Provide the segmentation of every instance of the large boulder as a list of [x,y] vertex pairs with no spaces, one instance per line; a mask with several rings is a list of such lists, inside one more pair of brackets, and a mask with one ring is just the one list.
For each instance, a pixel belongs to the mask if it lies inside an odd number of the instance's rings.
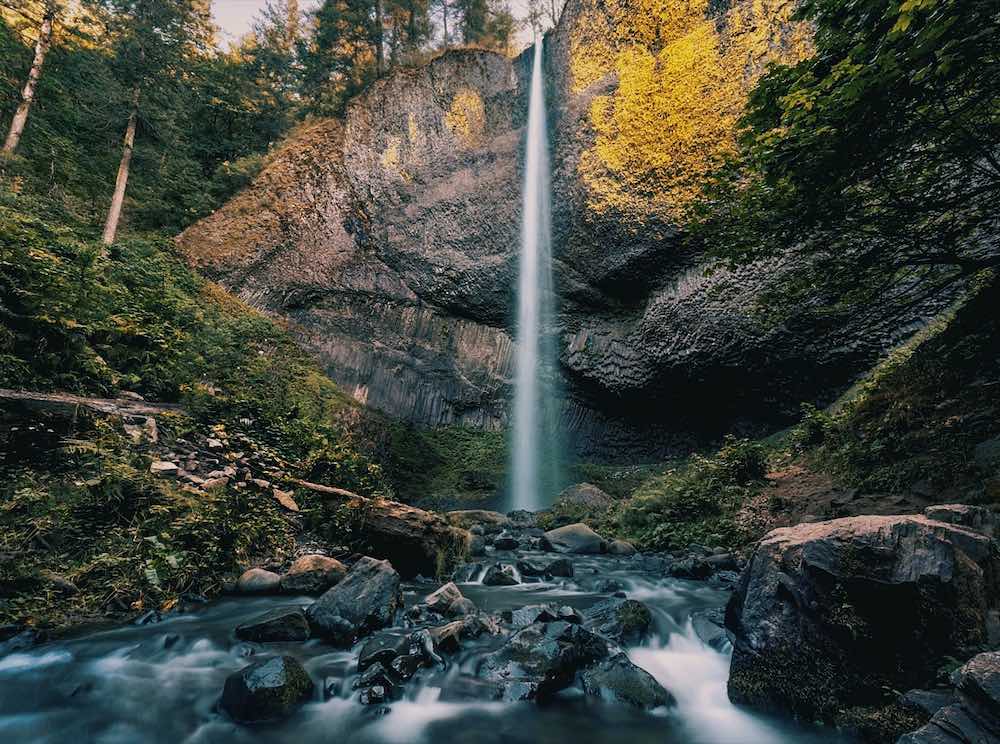
[[997,520],[995,512],[984,506],[957,504],[931,505],[924,510],[924,515],[933,520],[963,526],[992,537],[995,536]]
[[281,719],[287,716],[312,696],[314,684],[300,663],[291,656],[280,656],[256,662],[229,676],[226,680],[221,699],[221,706],[234,720],[244,723],[251,723]]
[[365,557],[355,564],[340,583],[326,592],[307,608],[306,615],[315,633],[341,645],[350,645],[357,638],[391,624],[397,610],[401,607],[400,576],[388,561]]
[[471,536],[467,530],[453,526],[441,516],[421,509],[385,499],[358,500],[353,504],[360,515],[359,533],[363,536],[360,548],[367,554],[387,559],[402,576],[411,578],[419,574],[428,576],[445,575],[453,568],[464,561],[468,553]]
[[766,709],[788,711],[810,719],[834,721],[854,709],[887,703],[890,691],[929,687],[944,659],[987,641],[989,616],[999,603],[1000,556],[992,540],[968,529],[915,515],[854,517],[773,530],[758,544],[727,609],[726,624],[735,636],[729,691],[732,700]]
[[1000,741],[1000,652],[991,652],[978,655],[961,667],[954,675],[959,697],[958,701],[940,708],[926,726],[899,739],[898,744],[987,744]]
[[478,669],[479,677],[493,685],[494,697],[507,701],[532,700],[542,701],[571,684],[577,671],[607,656],[608,648],[604,640],[578,625],[562,621],[534,624],[515,633],[504,646],[483,658]]
[[608,543],[588,526],[582,523],[574,523],[546,532],[541,540],[543,549],[562,553],[585,554],[597,554],[606,552]]
[[340,581],[347,574],[347,567],[338,560],[321,555],[305,555],[295,560],[286,573],[281,577],[280,584],[281,590],[288,593],[298,593],[313,594],[320,593],[330,588]]
[[673,696],[656,681],[649,673],[633,664],[625,653],[620,653],[581,673],[582,688],[589,695],[607,702],[623,704],[647,710],[674,704]]

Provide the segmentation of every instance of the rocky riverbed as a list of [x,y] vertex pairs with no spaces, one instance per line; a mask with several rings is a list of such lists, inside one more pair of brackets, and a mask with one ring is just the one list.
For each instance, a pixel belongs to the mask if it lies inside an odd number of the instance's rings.
[[[543,532],[526,513],[463,512],[450,514],[451,523],[471,530],[470,560],[446,582],[418,576],[404,580],[389,561],[371,557],[301,557],[282,574],[249,568],[229,596],[211,603],[190,601],[168,614],[149,613],[128,625],[38,646],[28,631],[0,643],[0,740],[19,742],[406,742],[446,740],[464,742],[632,741],[683,744],[813,744],[857,741],[857,729],[807,726],[790,716],[814,705],[799,721],[821,719],[824,705],[849,706],[851,691],[828,685],[794,660],[797,645],[809,644],[811,665],[850,680],[859,695],[880,669],[878,653],[855,659],[852,643],[936,642],[946,654],[967,641],[988,644],[987,627],[995,620],[996,543],[980,531],[943,520],[982,522],[983,513],[957,506],[930,517],[855,518],[777,530],[761,543],[746,566],[738,557],[698,546],[674,555],[637,553],[627,542],[608,542],[581,523]],[[994,742],[1000,701],[1000,653],[981,653],[956,672],[952,686],[940,684],[931,659],[917,656],[889,682],[925,685],[904,695],[897,710],[923,728],[904,739],[909,744]],[[901,598],[917,583],[935,607],[921,609],[921,623],[935,634],[918,638],[897,621],[895,636],[864,637],[866,577]],[[824,659],[825,621],[841,623],[852,606],[855,640],[844,639],[839,653]],[[962,596],[949,606],[946,588],[953,574],[961,578]],[[815,578],[819,570],[842,580],[843,591]],[[878,616],[890,623],[893,607],[885,607]],[[730,698],[746,700],[756,708],[734,706]],[[840,609],[822,605],[836,597]]]

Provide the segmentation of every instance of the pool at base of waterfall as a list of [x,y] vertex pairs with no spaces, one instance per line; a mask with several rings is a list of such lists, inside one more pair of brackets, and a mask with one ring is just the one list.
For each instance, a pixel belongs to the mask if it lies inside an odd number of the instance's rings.
[[[312,597],[228,597],[152,624],[123,626],[0,656],[0,742],[41,744],[193,744],[259,742],[407,744],[421,742],[536,744],[619,742],[670,744],[827,744],[850,741],[831,730],[802,726],[790,720],[759,715],[731,704],[725,694],[730,654],[725,640],[710,647],[695,634],[691,617],[724,605],[728,593],[702,583],[666,578],[641,570],[642,561],[623,558],[574,556],[574,577],[491,587],[474,581],[457,586],[482,612],[495,614],[533,604],[550,603],[585,611],[621,588],[629,598],[643,602],[652,612],[655,632],[644,644],[627,648],[628,657],[671,693],[676,704],[644,711],[585,695],[577,684],[571,684],[544,704],[471,699],[451,693],[458,680],[474,676],[483,658],[503,643],[514,629],[504,625],[504,634],[463,640],[457,652],[441,656],[443,663],[422,668],[406,685],[399,699],[383,705],[363,706],[354,687],[363,640],[350,649],[338,649],[321,642],[255,644],[238,640],[233,629],[272,609],[308,605]],[[298,658],[315,684],[314,697],[282,721],[247,726],[230,720],[218,705],[226,677],[255,661],[275,654]],[[403,583],[404,603],[410,607],[438,588],[439,582],[417,580]]]

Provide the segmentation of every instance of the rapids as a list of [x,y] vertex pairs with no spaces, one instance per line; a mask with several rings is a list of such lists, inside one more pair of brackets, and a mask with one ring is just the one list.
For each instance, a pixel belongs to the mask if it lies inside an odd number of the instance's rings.
[[[609,595],[596,591],[600,582],[617,579],[630,597],[648,604],[654,615],[658,638],[629,652],[633,661],[651,673],[677,700],[676,708],[645,713],[587,698],[572,687],[548,705],[463,700],[462,689],[454,690],[457,673],[474,671],[477,660],[502,643],[502,636],[463,642],[461,652],[446,657],[446,668],[426,668],[406,685],[404,698],[384,708],[361,706],[352,687],[362,643],[349,650],[336,650],[319,641],[258,645],[236,640],[232,629],[272,608],[310,603],[311,597],[228,597],[151,624],[126,626],[94,632],[0,658],[0,742],[43,744],[190,744],[268,742],[385,744],[435,741],[506,744],[627,742],[657,744],[827,744],[846,741],[829,731],[803,728],[789,721],[753,714],[730,704],[725,693],[729,656],[704,644],[692,630],[691,613],[723,605],[728,594],[703,583],[664,578],[643,571],[643,559],[574,556],[576,577],[507,587],[460,584],[461,592],[483,610],[494,613],[528,604],[553,602],[583,610]],[[283,722],[249,727],[233,723],[216,707],[225,678],[255,657],[280,652],[299,658],[317,685],[316,697]],[[405,582],[403,595],[409,607],[438,587],[438,581]]]

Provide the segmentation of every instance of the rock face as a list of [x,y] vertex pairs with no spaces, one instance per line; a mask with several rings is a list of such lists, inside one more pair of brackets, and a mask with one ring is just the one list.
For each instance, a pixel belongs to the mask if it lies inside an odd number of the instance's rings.
[[980,744],[1000,740],[1000,652],[979,654],[963,666],[954,675],[958,693],[958,701],[940,708],[924,728],[899,738],[898,744]]
[[980,533],[920,516],[869,516],[847,518],[774,530],[759,543],[727,609],[726,624],[735,636],[729,690],[732,700],[768,709],[789,711],[812,719],[835,720],[844,709],[884,703],[886,691],[928,687],[946,656],[961,656],[961,649],[974,647],[987,641],[990,616],[1000,602],[1000,556],[995,543]]
[[226,681],[221,700],[221,706],[235,721],[246,723],[251,723],[279,719],[287,716],[311,697],[314,687],[313,682],[298,661],[288,656],[280,656],[255,663],[229,676]]
[[[570,440],[584,454],[671,450],[694,432],[712,434],[729,427],[735,409],[746,419],[797,416],[798,403],[847,383],[853,372],[914,329],[931,308],[918,304],[897,318],[889,304],[821,328],[807,318],[808,306],[780,326],[756,319],[746,311],[791,268],[783,260],[705,276],[702,255],[682,250],[674,223],[715,156],[730,146],[748,89],[770,60],[796,61],[809,51],[808,28],[790,20],[792,5],[777,0],[679,3],[668,12],[648,0],[570,0],[545,49],[552,131],[553,229],[559,311],[558,342]],[[483,51],[446,52],[421,70],[403,70],[373,85],[348,106],[345,122],[317,121],[297,129],[247,190],[181,235],[177,244],[194,265],[256,307],[289,320],[301,343],[321,358],[331,376],[358,399],[400,418],[427,425],[463,424],[497,430],[506,425],[512,368],[512,297],[517,261],[523,140],[531,50],[514,60]],[[763,389],[785,391],[785,399],[750,408]],[[643,122],[642,111],[654,103],[655,128]]]
[[325,593],[306,609],[306,614],[310,625],[316,633],[342,645],[350,645],[355,639],[373,631],[390,625],[402,602],[400,590],[400,577],[389,562],[364,557],[355,564],[340,583]]

